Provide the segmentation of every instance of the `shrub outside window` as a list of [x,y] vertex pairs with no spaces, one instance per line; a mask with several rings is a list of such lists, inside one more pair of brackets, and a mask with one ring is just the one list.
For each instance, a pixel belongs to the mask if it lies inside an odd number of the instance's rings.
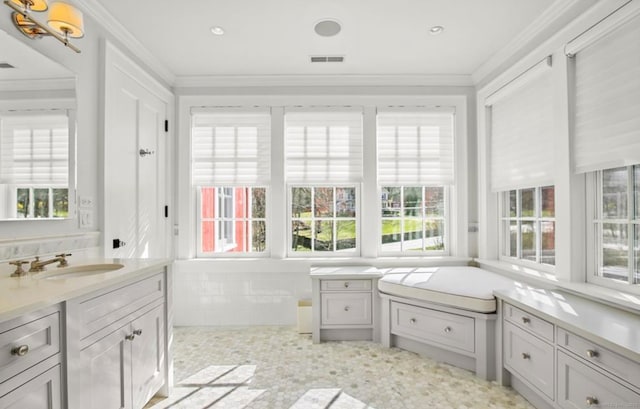
[[291,250],[296,253],[315,252],[321,253],[336,252],[356,252],[357,247],[357,188],[350,186],[328,187],[296,186],[291,188]]
[[551,266],[555,266],[555,195],[554,186],[540,187],[512,190],[501,193],[501,256]]
[[442,186],[406,186],[402,187],[381,187],[381,249],[383,253],[416,252],[444,252],[447,248],[446,222],[447,218],[446,194],[447,188]]

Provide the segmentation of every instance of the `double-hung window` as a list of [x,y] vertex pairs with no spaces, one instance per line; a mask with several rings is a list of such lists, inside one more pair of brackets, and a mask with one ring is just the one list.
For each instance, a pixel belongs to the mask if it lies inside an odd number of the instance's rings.
[[551,57],[547,57],[488,97],[485,102],[490,114],[491,190],[499,196],[499,238],[500,258],[512,261],[536,264],[537,269],[555,265],[555,196],[554,179],[555,161],[554,156],[555,148],[553,84],[551,70]]
[[619,287],[640,284],[640,114],[640,55],[638,51],[638,40],[640,36],[640,17],[636,16],[621,24],[610,24],[611,18],[600,23],[597,30],[586,33],[566,46],[574,72],[575,113],[574,154],[573,160],[576,172],[587,174],[588,205],[587,209],[588,241],[588,281],[601,285]]
[[268,254],[267,196],[270,179],[270,114],[268,110],[237,111],[222,109],[194,109],[192,111],[192,181],[197,199],[197,255],[203,257],[219,255]]
[[444,108],[436,110],[381,110],[377,116],[378,181],[380,192],[381,225],[380,254],[399,254],[414,255],[422,253],[443,254],[449,252],[449,225],[448,221],[449,209],[449,191],[454,182],[454,110]]
[[285,174],[289,198],[289,255],[316,253],[324,255],[357,255],[359,251],[359,210],[359,192],[362,179],[362,110],[291,110],[285,112]]
[[34,111],[28,114],[3,115],[0,126],[0,190],[5,193],[0,194],[7,201],[0,204],[5,209],[0,213],[7,214],[11,218],[63,218],[68,216],[69,208],[68,185],[69,167],[69,119],[66,111]]

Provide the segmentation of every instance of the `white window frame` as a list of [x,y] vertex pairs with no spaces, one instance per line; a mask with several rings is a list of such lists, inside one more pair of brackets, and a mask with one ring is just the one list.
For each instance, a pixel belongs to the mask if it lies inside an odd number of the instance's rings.
[[[378,190],[379,192],[379,220],[380,234],[378,238],[378,251],[381,256],[445,256],[450,255],[450,212],[451,214],[450,205],[451,201],[450,196],[451,185],[416,185],[409,184],[400,186],[379,186]],[[444,215],[442,218],[444,225],[444,241],[443,239],[444,250],[422,250],[386,251],[383,249],[382,236],[382,222],[385,220],[400,220],[401,222],[407,218],[404,215],[404,202],[402,199],[400,208],[402,216],[397,218],[382,218],[382,205],[381,201],[382,193],[382,187],[399,187],[403,189],[409,187],[421,187],[424,195],[424,188],[433,187],[443,187],[444,191]],[[427,217],[423,212],[422,217],[423,222],[429,219],[441,219],[434,217]],[[404,236],[404,223],[401,223],[401,235]],[[402,238],[400,243],[404,243],[404,238]]]
[[[556,273],[556,265],[546,264],[541,262],[542,250],[542,222],[553,222],[556,226],[554,229],[554,236],[557,228],[556,217],[544,217],[542,214],[542,189],[552,185],[538,186],[534,188],[513,189],[504,191],[498,193],[498,224],[499,260],[532,268],[552,274]],[[526,259],[522,258],[521,238],[520,229],[522,221],[527,222],[534,222],[536,231],[536,261]],[[521,190],[535,189],[534,198],[534,216],[523,217],[521,214]],[[511,221],[516,221],[518,230],[516,249],[518,254],[515,257],[506,255],[506,250],[510,245],[510,239],[508,226]],[[512,217],[508,216],[508,210],[509,192],[516,190],[516,216]],[[558,251],[554,246],[554,252]],[[554,185],[554,196],[556,190]],[[556,240],[554,237],[554,244]]]
[[[323,257],[360,257],[361,240],[360,229],[361,212],[360,205],[361,201],[360,197],[361,187],[359,184],[348,183],[326,184],[300,183],[287,184],[287,257],[294,258]],[[314,205],[314,196],[312,192],[311,200],[312,214],[311,219],[312,228],[315,221],[330,220],[334,221],[333,239],[334,251],[315,251],[312,243],[310,251],[295,251],[292,249],[293,241],[293,222],[295,221],[292,213],[293,201],[292,188],[308,187],[313,189],[320,188],[351,188],[355,189],[355,208],[356,214],[354,218],[339,218],[335,216],[335,204],[337,199],[334,194],[334,216],[330,217],[317,217],[313,215]],[[342,220],[351,220],[355,220],[356,247],[352,250],[339,251],[335,249],[337,241],[337,236],[336,222]]]
[[[635,218],[635,206],[640,206],[640,204],[635,204],[634,165],[626,167],[628,176],[627,195],[627,219],[604,219],[602,213],[603,201],[602,171],[591,172],[587,176],[587,202],[588,206],[587,213],[588,220],[587,239],[587,253],[592,255],[587,259],[587,282],[600,286],[640,294],[640,284],[634,284],[633,280],[636,258],[634,251],[635,226],[640,225],[640,219]],[[627,224],[628,255],[627,282],[603,277],[599,274],[604,256],[601,235],[601,230],[604,223]]]

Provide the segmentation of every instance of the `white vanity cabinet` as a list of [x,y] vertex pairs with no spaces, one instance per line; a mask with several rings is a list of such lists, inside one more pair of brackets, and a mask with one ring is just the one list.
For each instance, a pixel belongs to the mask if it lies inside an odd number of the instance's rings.
[[377,288],[377,282],[381,274],[376,268],[365,266],[343,266],[339,267],[329,267],[315,268],[311,270],[312,286],[312,336],[314,344],[325,340],[379,340],[379,298]]
[[141,409],[165,383],[166,337],[165,327],[166,275],[160,273],[126,285],[107,289],[68,301],[68,353],[70,357],[68,375],[69,409],[130,409]]
[[56,305],[0,324],[0,408],[27,409],[61,409],[63,401],[61,379],[62,366],[61,351],[61,319],[60,306]]
[[501,301],[502,355],[502,383],[511,385],[539,409],[548,408],[573,409],[595,407],[630,407],[640,404],[640,340],[639,315],[558,291],[538,290],[527,292],[522,290],[518,292],[498,292],[497,295]]

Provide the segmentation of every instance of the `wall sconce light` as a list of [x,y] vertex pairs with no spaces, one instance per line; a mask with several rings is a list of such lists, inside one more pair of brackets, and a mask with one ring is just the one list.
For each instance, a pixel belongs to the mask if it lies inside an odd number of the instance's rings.
[[[81,50],[69,42],[69,38],[80,38],[84,36],[84,29],[83,16],[82,12],[69,4],[61,2],[53,2],[49,8],[46,0],[4,0],[4,3],[15,11],[12,14],[12,20],[17,29],[29,38],[34,39],[40,38],[44,36],[53,36],[69,48],[80,54]],[[49,9],[47,25],[39,21],[33,17],[32,13],[45,11]]]

